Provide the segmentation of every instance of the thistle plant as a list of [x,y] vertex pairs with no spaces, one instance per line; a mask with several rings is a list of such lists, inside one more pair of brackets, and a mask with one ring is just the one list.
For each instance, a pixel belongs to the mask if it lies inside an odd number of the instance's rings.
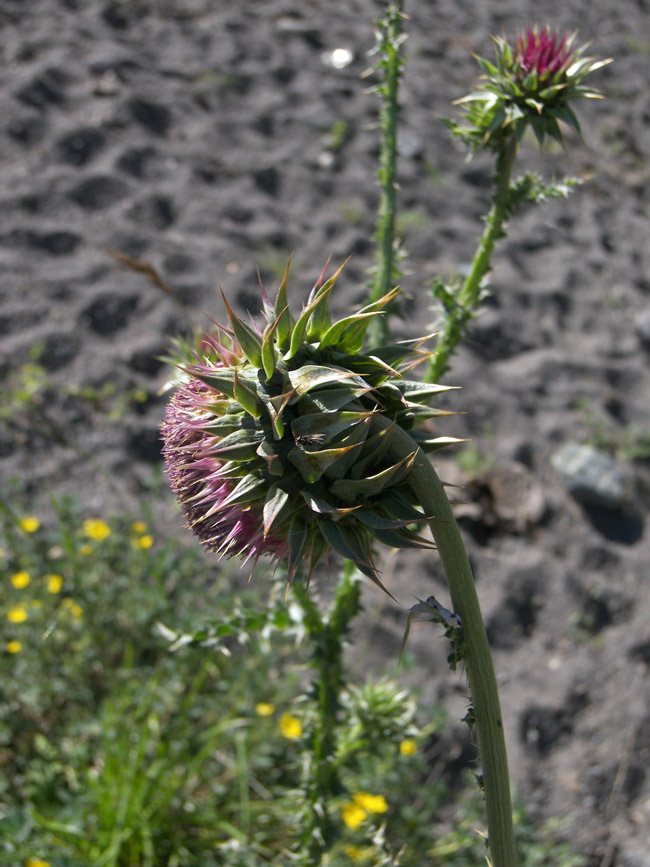
[[[478,58],[485,75],[477,90],[458,102],[465,106],[464,124],[446,123],[472,150],[489,149],[496,157],[495,194],[470,272],[461,286],[434,285],[434,295],[443,307],[444,319],[435,354],[423,348],[430,336],[391,343],[387,315],[396,309],[394,228],[396,167],[397,87],[402,67],[402,7],[392,3],[379,29],[383,74],[381,199],[378,226],[378,263],[368,305],[336,322],[330,317],[329,300],[343,266],[327,279],[325,267],[301,310],[294,317],[287,296],[289,265],[273,301],[262,288],[263,321],[249,324],[235,314],[224,297],[229,322],[204,334],[197,349],[179,363],[184,378],[169,403],[162,430],[167,473],[190,526],[208,550],[254,562],[264,555],[282,566],[302,608],[318,676],[313,689],[316,711],[301,849],[305,864],[319,866],[336,835],[328,814],[328,799],[342,793],[336,761],[336,726],[343,684],[342,646],[352,620],[359,611],[358,571],[384,590],[375,561],[377,544],[397,548],[437,548],[448,582],[452,609],[447,609],[432,596],[412,607],[411,616],[441,624],[451,645],[450,666],[466,672],[472,701],[466,720],[478,736],[492,867],[515,867],[516,859],[505,742],[495,675],[470,565],[449,501],[428,455],[455,441],[428,428],[431,420],[449,413],[430,404],[449,387],[438,383],[482,296],[494,246],[507,220],[521,203],[564,194],[572,182],[546,186],[533,175],[511,182],[518,145],[529,126],[541,144],[548,136],[562,142],[560,122],[580,130],[570,103],[576,98],[600,96],[581,82],[605,62],[585,57],[575,38],[532,27],[511,48],[503,38],[496,38],[496,64]],[[314,570],[334,552],[346,562],[328,618],[324,618],[306,592]],[[424,382],[409,376],[423,362],[427,369]],[[422,525],[429,526],[431,541],[420,534]]]
[[494,193],[491,207],[469,273],[463,282],[457,285],[446,285],[441,279],[434,282],[433,293],[442,311],[442,326],[435,353],[426,376],[429,381],[438,381],[448,368],[450,359],[485,294],[485,278],[489,270],[496,240],[504,236],[505,223],[524,202],[543,202],[546,198],[565,196],[579,181],[570,178],[556,184],[544,184],[535,174],[529,173],[513,182],[512,176],[519,145],[529,128],[541,147],[549,137],[564,146],[562,124],[580,134],[580,125],[572,104],[580,98],[602,98],[601,92],[584,84],[584,78],[612,61],[585,56],[586,45],[576,46],[577,32],[562,36],[548,27],[530,28],[516,39],[514,48],[502,37],[495,37],[495,63],[477,56],[483,75],[474,91],[456,101],[464,109],[462,123],[448,119],[444,121],[453,134],[469,148],[470,154],[486,149],[495,155]]
[[[495,678],[485,632],[467,556],[444,490],[426,455],[453,441],[422,430],[421,423],[447,413],[429,404],[449,387],[409,380],[408,373],[430,355],[422,347],[425,338],[375,346],[361,352],[367,328],[394,298],[395,292],[334,323],[327,305],[341,268],[327,280],[323,271],[302,311],[294,319],[287,300],[288,268],[273,303],[264,295],[264,326],[256,329],[237,317],[226,301],[229,323],[204,336],[199,352],[182,367],[187,378],[170,401],[163,428],[166,469],[190,526],[206,547],[225,556],[237,555],[254,560],[265,554],[275,561],[286,560],[290,583],[300,570],[308,581],[319,560],[334,550],[382,588],[371,549],[375,540],[392,547],[432,547],[432,543],[416,533],[414,525],[428,523],[447,574],[454,611],[464,631],[462,661],[468,674],[482,755],[491,845],[496,865],[507,867],[515,862],[505,745]],[[327,821],[318,828],[326,845]],[[319,769],[323,772],[332,756],[324,755]],[[330,701],[336,695],[336,685],[329,687]],[[319,863],[317,850],[309,863]]]

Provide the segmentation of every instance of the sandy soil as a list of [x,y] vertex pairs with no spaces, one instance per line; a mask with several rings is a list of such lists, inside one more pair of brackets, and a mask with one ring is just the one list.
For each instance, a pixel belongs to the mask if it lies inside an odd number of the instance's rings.
[[[155,395],[167,376],[158,358],[171,336],[223,311],[216,289],[222,284],[239,308],[258,309],[257,266],[271,288],[293,250],[293,299],[303,299],[329,254],[335,263],[352,256],[333,305],[342,313],[364,297],[376,209],[377,101],[359,76],[368,66],[379,2],[172,0],[0,0],[3,63],[0,72],[0,371],[1,375],[0,474],[22,478],[38,502],[50,491],[75,493],[98,515],[134,506],[159,480],[161,399]],[[523,148],[521,165],[586,178],[568,201],[550,203],[524,215],[499,249],[491,279],[493,295],[447,379],[464,390],[450,393],[446,407],[467,413],[444,423],[448,434],[472,437],[480,453],[495,456],[490,471],[464,476],[451,454],[439,460],[442,478],[467,485],[459,515],[471,552],[502,686],[513,780],[537,819],[560,815],[563,834],[602,867],[650,866],[650,607],[646,518],[650,496],[650,462],[634,450],[650,427],[650,365],[641,325],[650,315],[649,191],[650,187],[650,9],[647,0],[520,2],[513,0],[414,0],[406,4],[410,15],[399,192],[407,259],[403,334],[419,334],[432,323],[429,280],[469,261],[489,194],[490,164],[482,158],[468,164],[436,116],[451,114],[450,102],[470,89],[477,73],[470,52],[491,53],[488,33],[512,34],[535,19],[569,30],[578,27],[597,55],[617,58],[597,75],[610,100],[580,106],[585,142],[570,136],[567,154]],[[551,455],[566,443],[595,437],[615,453],[629,479],[625,505],[613,510],[583,509],[573,500],[551,466]],[[387,560],[386,581],[405,606],[416,593],[446,597],[440,573],[422,558]],[[398,654],[405,614],[373,595],[367,605],[380,611],[363,645]],[[431,695],[464,714],[463,683],[445,669],[443,643],[437,641]],[[115,263],[110,251],[146,260],[174,287],[175,297]],[[352,51],[352,63],[338,70],[327,60],[341,46]],[[431,638],[420,629],[412,647],[424,663]]]

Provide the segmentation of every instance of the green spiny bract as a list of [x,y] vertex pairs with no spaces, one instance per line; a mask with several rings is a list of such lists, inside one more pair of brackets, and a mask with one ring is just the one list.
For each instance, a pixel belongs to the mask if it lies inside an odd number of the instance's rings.
[[[404,376],[431,353],[420,348],[427,338],[403,341],[362,351],[367,328],[394,298],[397,290],[336,323],[331,320],[327,302],[342,268],[326,281],[324,269],[300,315],[294,319],[287,301],[288,265],[274,303],[263,293],[265,323],[261,329],[238,318],[224,299],[230,323],[202,336],[199,350],[181,365],[185,379],[170,400],[162,428],[166,470],[192,530],[207,548],[223,555],[257,559],[262,553],[286,562],[290,581],[301,567],[309,578],[320,558],[333,549],[381,586],[371,552],[374,538],[391,547],[431,546],[410,528],[426,518],[415,504],[407,480],[420,451],[431,452],[454,440],[417,430],[420,422],[448,413],[430,407],[428,402],[449,387],[409,380]],[[390,445],[395,425],[410,431],[415,452],[397,461],[390,459]]]
[[563,144],[560,121],[580,133],[579,122],[571,104],[577,98],[601,98],[600,92],[583,84],[585,77],[612,61],[583,56],[587,46],[575,46],[577,32],[562,37],[545,27],[529,29],[519,37],[514,50],[503,37],[494,37],[496,60],[492,63],[483,58],[476,58],[484,73],[476,90],[455,102],[465,108],[464,125],[446,119],[445,124],[473,150],[487,148],[500,152],[505,137],[513,133],[520,142],[529,124],[541,146],[547,135]]

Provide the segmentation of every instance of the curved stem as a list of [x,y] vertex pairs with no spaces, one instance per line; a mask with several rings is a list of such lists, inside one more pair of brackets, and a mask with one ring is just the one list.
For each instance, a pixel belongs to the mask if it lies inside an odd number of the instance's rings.
[[[464,659],[471,692],[483,771],[484,791],[486,803],[489,844],[493,867],[516,867],[516,860],[509,779],[503,726],[496,679],[489,646],[467,553],[445,491],[431,463],[421,451],[407,480],[425,513],[430,519],[430,527],[445,571],[454,611],[462,620],[464,643]],[[395,461],[419,451],[417,446],[406,431],[395,427],[389,451]],[[390,427],[390,420],[380,416],[372,422],[377,429]]]
[[474,313],[480,302],[482,280],[490,269],[492,255],[495,243],[503,234],[503,228],[508,215],[511,175],[517,152],[517,138],[513,132],[505,140],[496,160],[495,190],[492,206],[486,218],[485,227],[472,263],[471,269],[457,295],[453,298],[446,294],[442,300],[446,307],[444,328],[437,341],[435,354],[432,358],[425,379],[429,382],[438,382],[449,367],[450,358],[463,335],[466,324]]

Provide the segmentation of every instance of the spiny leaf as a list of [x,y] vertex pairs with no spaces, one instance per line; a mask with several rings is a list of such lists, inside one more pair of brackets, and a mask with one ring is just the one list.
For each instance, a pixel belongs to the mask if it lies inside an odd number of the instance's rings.
[[223,509],[233,505],[243,505],[259,499],[260,491],[262,487],[266,488],[268,483],[264,480],[253,474],[247,474],[240,480],[232,491],[224,500],[220,501],[203,516],[207,517]]
[[303,498],[311,510],[319,514],[331,516],[334,521],[346,516],[351,513],[357,511],[358,507],[346,507],[342,508],[334,506],[321,497],[306,489],[300,490]]
[[236,315],[229,304],[223,290],[221,290],[223,300],[231,325],[233,332],[245,355],[248,360],[254,367],[259,368],[262,366],[262,338],[253,329],[240,319]]
[[276,298],[275,305],[275,315],[278,322],[277,329],[277,339],[280,350],[284,352],[289,348],[294,325],[294,321],[289,308],[286,291],[289,273],[292,257],[290,257],[286,267],[284,273]]
[[394,465],[372,476],[360,480],[346,479],[341,479],[334,482],[331,488],[333,494],[345,502],[352,502],[358,497],[365,498],[378,495],[387,487],[393,484],[397,484],[410,470],[415,458],[415,453],[404,458]]
[[268,324],[263,333],[261,353],[262,364],[268,382],[272,377],[275,371],[278,356],[275,348],[274,341],[278,327],[280,317],[276,317],[274,321]]
[[361,349],[371,320],[378,315],[383,315],[381,311],[365,313],[357,313],[340,320],[330,327],[322,337],[320,343],[320,347],[334,346],[341,352],[353,353]]
[[314,437],[324,443],[373,415],[369,410],[362,412],[334,412],[324,413],[316,412],[303,415],[293,421],[291,426],[294,437]]
[[326,384],[346,382],[368,390],[367,384],[363,379],[352,372],[336,366],[307,364],[288,373],[289,382],[301,397],[313,389]]
[[214,447],[209,451],[214,455],[226,460],[245,461],[249,461],[254,459],[256,455],[258,446],[263,439],[264,434],[260,431],[238,430],[216,441]]
[[323,291],[309,304],[303,309],[293,329],[289,349],[284,356],[284,360],[287,361],[294,357],[301,347],[304,341],[307,325],[312,314],[320,304],[326,304],[330,293],[333,286],[329,286],[326,291],[324,286]]
[[262,412],[262,405],[258,398],[257,391],[254,385],[245,379],[239,376],[236,369],[234,371],[234,386],[233,391],[235,400],[253,417],[258,418]]
[[310,484],[318,481],[326,470],[333,464],[341,460],[347,452],[357,447],[354,444],[346,447],[341,447],[317,451],[307,451],[297,446],[288,451],[287,457],[294,467],[298,470],[304,481]]
[[283,510],[289,499],[289,494],[276,484],[272,484],[268,490],[263,509],[264,536],[267,536],[274,522]]
[[395,601],[394,597],[389,593],[380,580],[373,562],[367,538],[362,537],[359,533],[326,519],[319,521],[318,526],[326,542],[338,553],[346,559],[351,560],[361,572],[369,578]]

